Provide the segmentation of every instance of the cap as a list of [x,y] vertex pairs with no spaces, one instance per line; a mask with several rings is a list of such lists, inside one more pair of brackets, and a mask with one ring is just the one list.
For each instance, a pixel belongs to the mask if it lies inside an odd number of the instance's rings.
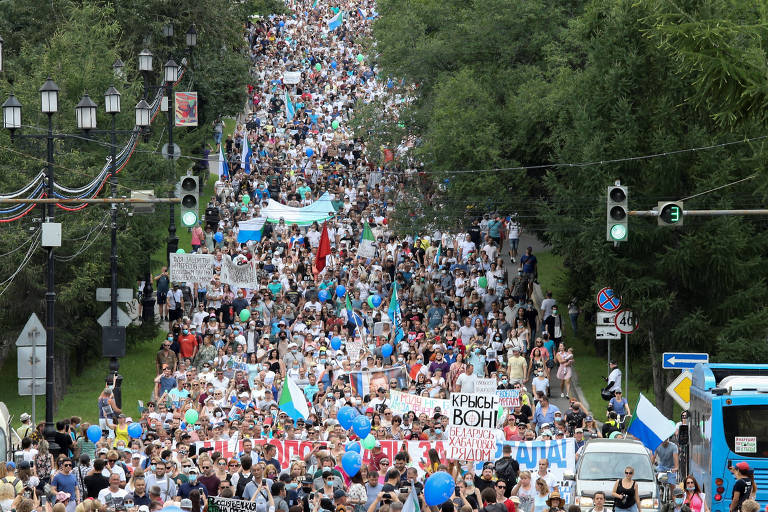
[[192,503],[190,499],[186,498],[181,500],[180,504],[180,508],[183,509],[191,510],[192,508]]
[[685,494],[685,492],[682,488],[678,487],[675,487],[673,491],[673,496],[681,496]]
[[16,464],[12,461],[8,461],[6,464],[6,468],[15,470],[16,468]]
[[575,433],[582,433],[584,432],[582,428],[576,428],[575,431]]
[[30,414],[29,414],[25,412],[20,415],[20,421],[22,421],[22,422],[30,420],[31,418]]
[[345,491],[341,489],[336,489],[338,490],[335,490],[333,495],[334,499],[338,499],[346,496],[346,495]]
[[22,469],[26,470],[31,469],[31,465],[29,461],[21,461],[18,465],[18,469]]
[[147,505],[142,505],[138,507],[138,512],[149,512],[149,509]]
[[193,467],[190,468],[189,471],[190,474],[198,474],[199,472],[197,468],[193,466]]
[[736,464],[735,467],[741,471],[748,471],[751,469],[748,463],[746,462],[740,462]]
[[587,416],[585,419],[585,421],[589,422],[593,421],[593,417],[591,416]]

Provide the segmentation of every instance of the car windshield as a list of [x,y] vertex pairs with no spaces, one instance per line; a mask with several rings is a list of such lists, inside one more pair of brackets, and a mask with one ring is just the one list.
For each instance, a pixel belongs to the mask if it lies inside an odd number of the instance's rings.
[[653,481],[653,474],[649,456],[642,454],[629,453],[597,452],[588,452],[581,458],[578,476],[579,480],[609,480],[614,481],[624,477],[624,469],[629,466],[634,469],[633,479],[637,481]]

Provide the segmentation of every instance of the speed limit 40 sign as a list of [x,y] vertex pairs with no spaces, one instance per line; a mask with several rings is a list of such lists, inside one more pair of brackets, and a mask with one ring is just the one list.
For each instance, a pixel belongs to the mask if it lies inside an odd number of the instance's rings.
[[634,314],[631,310],[621,310],[615,315],[614,322],[615,326],[617,330],[624,334],[631,334],[636,330],[637,326],[637,322],[636,318]]

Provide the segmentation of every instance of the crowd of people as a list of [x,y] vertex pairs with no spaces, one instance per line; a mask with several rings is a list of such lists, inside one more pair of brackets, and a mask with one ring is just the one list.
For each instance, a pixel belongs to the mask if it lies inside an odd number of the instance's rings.
[[[401,443],[409,441],[449,441],[447,411],[396,413],[391,408],[393,391],[444,400],[454,393],[474,393],[479,379],[494,378],[499,390],[518,390],[519,402],[502,413],[499,441],[554,441],[572,438],[577,451],[591,437],[609,437],[630,410],[621,395],[621,374],[613,362],[608,389],[613,412],[603,424],[576,397],[570,383],[576,354],[564,344],[565,322],[551,293],[538,302],[534,292],[538,278],[537,258],[530,246],[517,254],[521,228],[514,215],[489,214],[458,229],[398,237],[388,224],[393,208],[417,175],[413,166],[375,164],[363,139],[354,137],[350,123],[357,105],[381,99],[392,112],[413,93],[368,64],[362,49],[376,15],[373,1],[342,0],[331,7],[315,0],[290,0],[287,14],[248,21],[246,39],[253,64],[249,111],[243,124],[227,135],[219,119],[213,126],[217,146],[226,161],[201,225],[193,228],[190,252],[215,255],[214,279],[204,283],[173,282],[167,267],[143,283],[143,292],[157,297],[157,315],[168,324],[168,335],[156,355],[153,396],[132,416],[126,403],[121,410],[109,386],[98,397],[99,425],[91,425],[76,417],[58,422],[55,453],[26,415],[20,462],[0,467],[0,508],[28,512],[47,499],[55,512],[154,511],[172,503],[185,511],[234,511],[212,497],[250,501],[254,512],[412,512],[425,506],[422,491],[426,477],[443,470],[455,478],[455,491],[441,507],[442,512],[558,512],[567,507],[560,481],[544,456],[529,468],[519,466],[506,443],[493,461],[451,460],[434,447],[419,461]],[[239,241],[240,223],[259,217],[271,199],[290,207],[309,206],[329,192],[337,212],[324,220],[305,225],[268,221],[258,239]],[[344,406],[369,419],[374,440],[358,473],[346,472],[340,459],[360,438],[340,424],[336,414]],[[224,256],[257,269],[258,287],[234,288],[220,279],[220,264]],[[286,377],[299,386],[310,414],[292,419],[283,405]],[[353,381],[352,374],[403,368],[403,374],[366,389]],[[374,256],[358,256],[366,226],[373,236]],[[286,454],[288,442],[310,442],[305,452]],[[579,308],[570,303],[566,312],[575,331],[578,324]],[[549,402],[553,393],[569,402],[566,411]],[[301,72],[298,84],[284,84],[285,73]],[[421,502],[418,509],[407,500],[413,491]],[[321,264],[317,255],[325,242],[329,249]],[[394,441],[399,447],[393,451],[382,447]]]

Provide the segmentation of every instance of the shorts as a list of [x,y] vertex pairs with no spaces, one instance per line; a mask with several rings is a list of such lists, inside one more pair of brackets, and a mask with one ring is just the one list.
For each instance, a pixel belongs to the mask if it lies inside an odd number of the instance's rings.
[[519,243],[519,238],[510,238],[509,241],[510,250],[517,251]]
[[157,294],[157,303],[160,305],[165,305],[167,300],[167,292],[162,292],[158,291]]
[[221,143],[223,132],[214,132],[214,136],[216,144],[221,144]]
[[524,282],[531,282],[535,280],[535,276],[534,273],[524,272],[522,276]]

